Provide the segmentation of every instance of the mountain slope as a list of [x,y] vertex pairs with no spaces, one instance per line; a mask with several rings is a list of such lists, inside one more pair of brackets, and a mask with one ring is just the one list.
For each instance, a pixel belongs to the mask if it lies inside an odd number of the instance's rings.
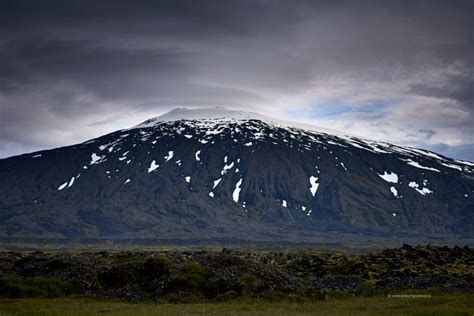
[[380,237],[403,236],[418,238],[472,238],[474,201],[474,163],[452,160],[428,151],[366,140],[351,136],[328,134],[328,131],[301,129],[288,122],[278,121],[253,113],[220,109],[197,110],[177,109],[163,116],[149,120],[131,129],[118,131],[82,144],[13,157],[0,160],[0,237],[74,238],[180,239],[193,240],[220,238],[271,241],[317,241],[326,236],[367,236]]

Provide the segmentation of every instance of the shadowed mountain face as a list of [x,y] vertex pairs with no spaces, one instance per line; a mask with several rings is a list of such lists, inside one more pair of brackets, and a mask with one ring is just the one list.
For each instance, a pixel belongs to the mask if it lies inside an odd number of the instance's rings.
[[118,131],[82,144],[18,156],[0,160],[0,237],[153,239],[182,240],[234,239],[252,241],[286,241],[297,242],[320,241],[326,238],[342,241],[349,236],[429,238],[471,238],[474,230],[474,163],[455,161],[427,151],[365,140],[350,136],[338,136],[291,126],[249,113],[219,110],[195,111],[178,109],[162,117],[152,119],[132,129]]

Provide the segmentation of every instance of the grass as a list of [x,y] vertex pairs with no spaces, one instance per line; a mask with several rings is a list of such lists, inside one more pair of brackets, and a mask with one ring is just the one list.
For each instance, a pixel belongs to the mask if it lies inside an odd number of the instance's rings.
[[345,299],[331,299],[324,301],[307,302],[299,303],[258,301],[242,298],[229,301],[224,303],[172,304],[145,302],[134,303],[108,300],[100,300],[92,298],[68,298],[0,299],[0,315],[31,315],[46,316],[67,315],[78,316],[101,315],[157,315],[248,315],[269,315],[273,316],[286,315],[391,315],[414,315],[418,316],[433,315],[474,315],[474,294],[456,293],[452,294],[443,294],[420,298],[356,297]]

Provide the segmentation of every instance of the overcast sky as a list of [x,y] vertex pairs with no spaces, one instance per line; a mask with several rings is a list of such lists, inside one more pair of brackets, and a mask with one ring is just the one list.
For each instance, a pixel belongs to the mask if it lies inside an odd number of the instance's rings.
[[276,0],[248,1],[147,1],[1,0],[0,5],[0,157],[77,143],[119,129],[128,127],[177,107],[222,106],[237,109],[246,109],[289,120],[302,121],[379,140],[431,149],[455,158],[474,160],[474,1],[280,1]]

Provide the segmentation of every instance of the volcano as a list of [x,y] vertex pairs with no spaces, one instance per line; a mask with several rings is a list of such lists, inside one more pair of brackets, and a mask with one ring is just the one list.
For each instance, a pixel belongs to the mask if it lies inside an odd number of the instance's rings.
[[355,239],[389,239],[460,240],[471,239],[474,228],[474,163],[450,159],[430,151],[371,140],[311,126],[277,120],[254,113],[220,108],[192,109],[179,108],[131,128],[114,132],[76,145],[0,159],[0,238],[12,238],[182,241],[231,240],[250,242],[343,242]]

